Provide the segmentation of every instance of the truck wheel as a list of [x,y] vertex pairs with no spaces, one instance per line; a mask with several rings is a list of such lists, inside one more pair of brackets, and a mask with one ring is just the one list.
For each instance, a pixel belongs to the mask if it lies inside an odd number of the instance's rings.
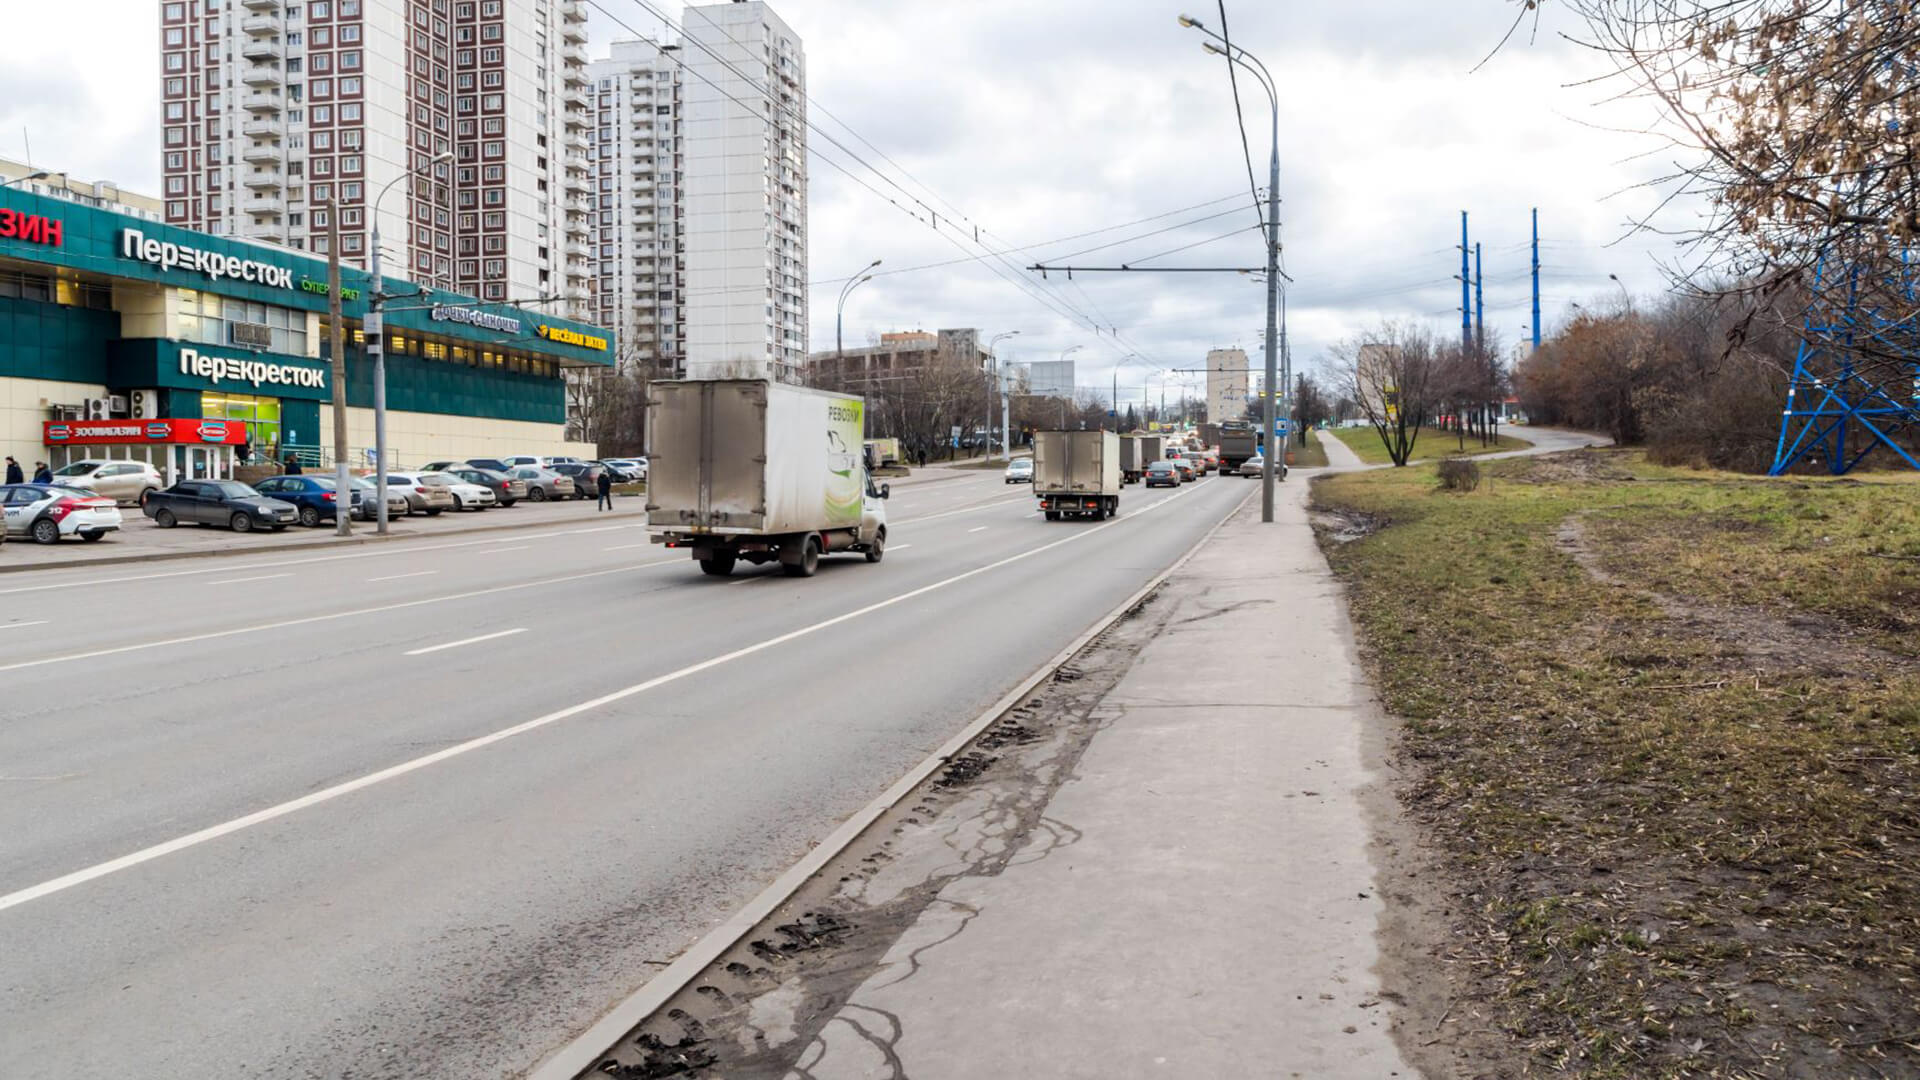
[[728,577],[733,572],[736,562],[736,557],[730,553],[721,553],[699,560],[702,571],[709,576]]
[[886,538],[884,528],[877,531],[874,541],[869,545],[865,553],[866,560],[870,563],[877,563],[883,560]]
[[177,518],[171,510],[163,508],[156,512],[154,519],[157,526],[163,528],[174,528],[177,524]]
[[783,569],[788,576],[797,577],[812,577],[816,572],[819,564],[820,552],[818,537],[810,535],[805,538],[799,559],[795,562],[784,564]]

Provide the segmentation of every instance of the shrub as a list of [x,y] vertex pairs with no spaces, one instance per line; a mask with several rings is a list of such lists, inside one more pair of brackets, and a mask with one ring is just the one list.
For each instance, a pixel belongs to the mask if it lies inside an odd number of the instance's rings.
[[1438,465],[1437,472],[1441,491],[1470,492],[1476,490],[1480,481],[1481,473],[1478,465],[1471,460],[1462,458],[1443,459]]

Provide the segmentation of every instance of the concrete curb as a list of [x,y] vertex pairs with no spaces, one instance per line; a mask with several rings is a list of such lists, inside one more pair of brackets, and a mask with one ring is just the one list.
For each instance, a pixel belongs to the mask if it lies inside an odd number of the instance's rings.
[[705,969],[787,900],[886,813],[1101,634],[1183,568],[1231,520],[1242,511],[1259,487],[1253,488],[1175,560],[1093,624],[860,811],[855,813],[739,910],[693,944],[631,996],[619,1002],[576,1039],[555,1051],[525,1076],[527,1080],[576,1080],[629,1032],[702,974]]
[[[10,565],[0,565],[0,574],[10,574],[103,567],[140,563],[232,556],[284,554],[309,550],[468,535],[570,525],[577,522],[547,520],[498,525],[463,526],[430,533],[390,534],[384,537],[372,533],[352,535],[348,537],[305,541],[279,548],[230,548],[121,555],[77,559],[73,561]],[[601,521],[645,517],[645,510],[602,512]],[[30,542],[9,540],[9,544]]]

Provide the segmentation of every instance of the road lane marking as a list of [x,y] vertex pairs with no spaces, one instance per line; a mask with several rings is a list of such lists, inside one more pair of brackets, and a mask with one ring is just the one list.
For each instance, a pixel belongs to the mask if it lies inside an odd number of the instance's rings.
[[981,526],[967,530],[969,534],[987,530],[990,526]]
[[520,545],[522,546],[492,549],[491,553],[497,553],[524,550],[528,550],[528,545]]
[[907,549],[914,545],[910,543],[888,545],[885,550],[888,552],[895,552]]
[[437,570],[423,571],[381,576],[367,579],[368,583],[396,580],[438,574]]
[[[0,912],[298,812],[649,691],[814,634],[1095,535],[1124,524],[1184,496],[1182,491],[1129,516],[1074,531],[1065,537],[864,606],[546,714],[314,792],[0,896]],[[551,581],[504,587],[470,595],[545,585]],[[242,630],[176,640],[184,641],[251,632]],[[293,625],[338,616],[324,616],[278,624]],[[423,601],[367,610],[388,610],[427,602]],[[584,579],[625,570],[576,575]]]
[[1033,498],[1023,492],[1011,497],[1002,496],[992,501],[978,505],[911,518],[890,523],[895,526],[923,522],[956,515],[976,512],[1001,506],[1010,505],[1019,498]]
[[50,620],[37,620],[35,621],[12,623],[0,625],[0,630],[29,627],[40,625],[44,625]]
[[0,665],[1,672],[205,641],[404,609],[601,577],[655,567],[680,564],[683,560],[671,559],[487,588],[439,597],[432,597],[216,631]]
[[285,573],[253,576],[227,579],[209,582],[206,584],[213,585],[219,585],[243,583],[283,578],[293,576],[291,572]]
[[[521,535],[436,544],[383,546],[381,550],[367,551],[266,562],[251,563],[246,569],[260,569],[395,556],[426,552],[451,550],[516,541],[551,539],[622,528],[645,528],[637,525],[607,526],[589,529],[571,529],[531,536]],[[104,578],[87,578],[82,580],[0,589],[0,596],[64,589],[203,575],[232,571],[226,565],[203,568]]]
[[617,545],[604,548],[601,550],[609,552],[656,546],[650,542],[633,544]]
[[408,656],[419,656],[462,646],[469,645],[526,632],[527,628],[515,628],[507,630],[408,651],[402,654]]

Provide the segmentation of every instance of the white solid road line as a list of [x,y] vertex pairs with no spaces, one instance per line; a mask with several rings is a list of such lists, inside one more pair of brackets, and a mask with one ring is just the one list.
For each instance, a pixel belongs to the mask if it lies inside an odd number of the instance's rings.
[[217,639],[386,612],[594,578],[672,564],[680,564],[681,559],[657,561],[463,592],[440,596],[291,619],[115,647],[0,665],[1,672]]
[[645,543],[618,545],[603,548],[602,550],[608,552],[634,549],[655,546],[650,542]]
[[[384,545],[378,550],[254,563],[246,569],[260,569],[395,556],[426,552],[451,550],[516,541],[543,540],[624,528],[645,528],[643,524],[565,530],[531,535],[526,534],[439,544],[404,544]],[[103,578],[87,578],[82,580],[0,589],[0,596],[73,588],[203,575],[230,571],[228,567],[215,565],[205,568]]]
[[36,620],[36,621],[0,624],[0,630],[29,627],[46,624],[49,620]]
[[907,549],[913,546],[911,543],[904,543],[889,546],[885,549],[887,553],[892,553]]
[[408,656],[418,656],[467,645],[474,644],[525,632],[528,628],[515,628],[507,630],[408,651],[402,654]]
[[[1086,538],[1135,519],[1186,494],[1182,491],[1126,518],[1115,518],[1056,540],[862,607],[681,668],[654,678],[276,805],[0,896],[1,912],[327,802],[657,688],[816,633]],[[248,632],[243,630],[177,640],[183,641]],[[552,583],[540,582],[485,591],[492,592]],[[279,625],[318,621],[336,616],[323,616]],[[415,605],[399,604],[371,610],[387,610]],[[602,571],[577,577],[592,577],[620,571]]]
[[967,530],[969,534],[987,530],[990,526],[980,526]]
[[495,553],[524,550],[528,550],[528,545],[519,545],[521,546],[490,549],[489,554]]
[[437,570],[422,571],[382,576],[366,579],[370,583],[404,579],[437,574]]
[[291,572],[283,573],[234,578],[208,582],[209,585],[219,585],[243,583],[283,578],[293,576]]

